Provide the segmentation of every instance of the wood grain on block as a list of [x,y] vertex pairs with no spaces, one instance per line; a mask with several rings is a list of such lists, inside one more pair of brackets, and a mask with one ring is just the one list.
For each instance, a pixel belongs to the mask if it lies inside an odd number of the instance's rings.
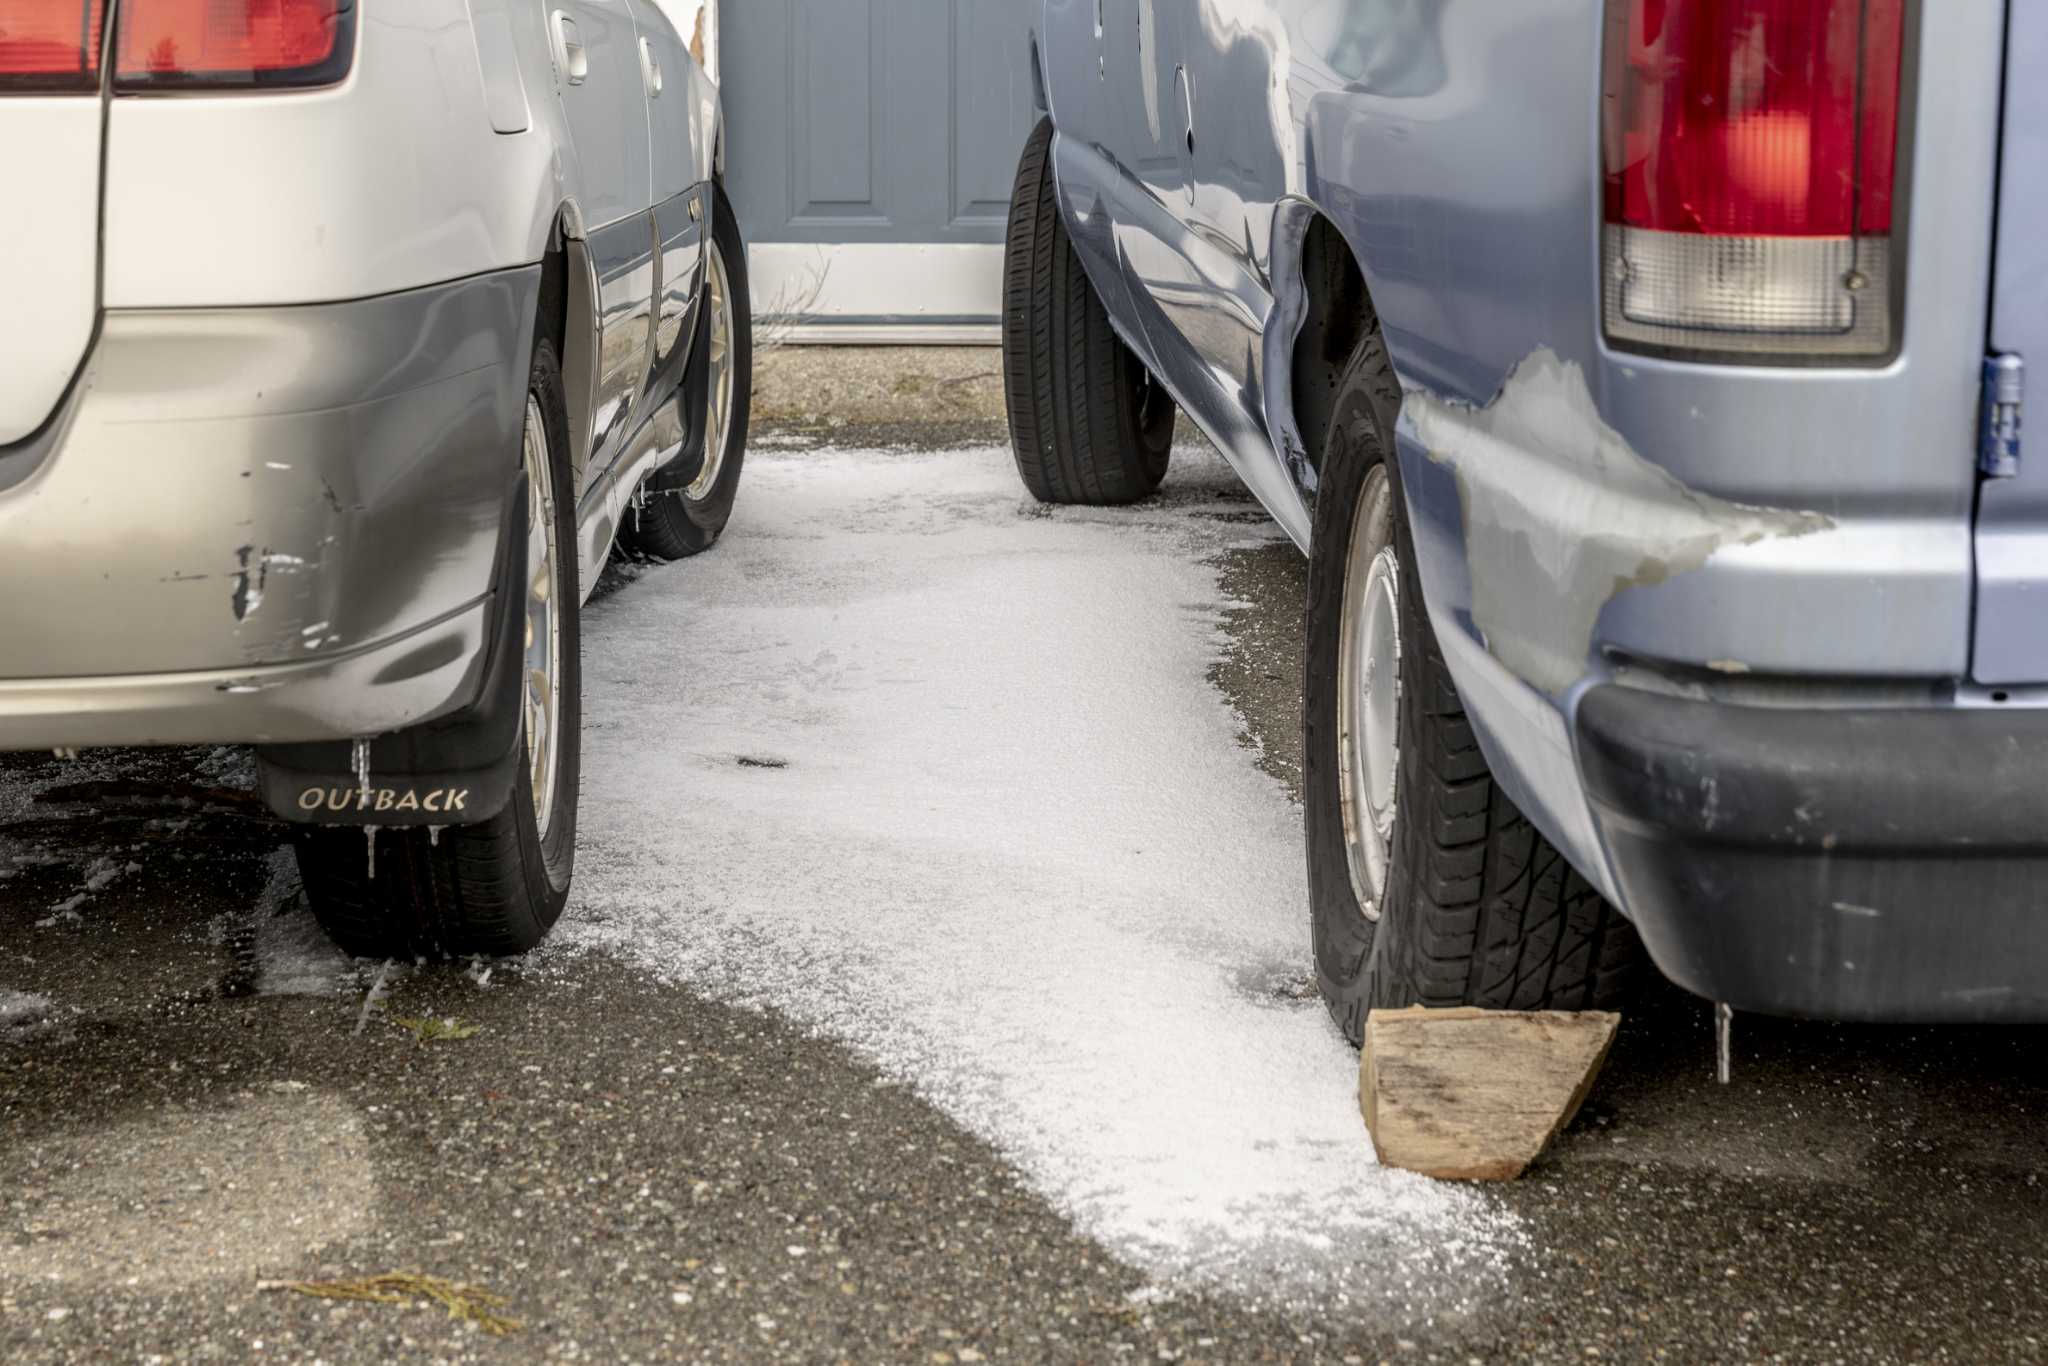
[[1520,1012],[1416,1007],[1404,1010],[1374,1010],[1368,1016],[1361,1059],[1360,1105],[1381,1163],[1445,1180],[1510,1180],[1518,1177],[1575,1115],[1603,1065],[1621,1018],[1609,1012]]

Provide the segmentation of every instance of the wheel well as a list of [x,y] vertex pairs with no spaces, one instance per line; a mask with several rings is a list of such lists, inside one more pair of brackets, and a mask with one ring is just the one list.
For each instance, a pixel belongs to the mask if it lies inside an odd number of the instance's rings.
[[590,400],[596,363],[595,344],[597,297],[578,207],[573,200],[562,204],[544,256],[536,337],[552,337],[561,366],[570,428],[569,439],[572,469],[579,498],[585,491],[585,475],[590,457]]
[[1320,472],[1329,421],[1339,381],[1354,350],[1379,325],[1366,283],[1348,243],[1328,219],[1318,215],[1309,223],[1301,253],[1304,312],[1291,357],[1291,398],[1297,427],[1311,468]]
[[567,329],[567,306],[568,300],[567,253],[564,235],[559,224],[551,234],[544,259],[539,293],[536,338],[552,341],[558,361],[562,358]]

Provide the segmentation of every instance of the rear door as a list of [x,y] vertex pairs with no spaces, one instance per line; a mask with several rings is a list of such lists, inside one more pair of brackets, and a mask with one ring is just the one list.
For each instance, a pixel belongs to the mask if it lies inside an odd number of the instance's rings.
[[1190,99],[1187,136],[1194,177],[1189,245],[1198,283],[1182,325],[1210,368],[1248,406],[1245,417],[1263,428],[1265,417],[1255,404],[1262,387],[1258,353],[1271,300],[1264,278],[1275,203],[1287,189],[1285,141],[1291,138],[1291,115],[1286,94],[1290,57],[1285,23],[1274,0],[1180,0],[1188,6],[1183,83]]
[[634,18],[639,31],[640,59],[647,87],[652,141],[652,229],[658,246],[654,346],[648,398],[651,405],[665,401],[682,378],[700,276],[703,234],[709,221],[708,204],[698,186],[697,145],[704,132],[694,125],[700,114],[693,104],[689,52],[665,11],[650,0],[633,0]]
[[545,0],[561,99],[577,158],[576,188],[598,291],[599,332],[593,390],[588,404],[590,456],[579,491],[579,505],[592,496],[625,443],[649,373],[652,314],[656,271],[651,222],[652,166],[649,113],[636,26],[627,0]]
[[1181,206],[1189,193],[1191,158],[1185,137],[1185,75],[1181,63],[1184,0],[1098,0],[1097,10],[1103,24],[1100,38],[1105,81],[1119,96],[1120,119],[1110,148],[1125,169],[1163,205]]
[[97,307],[98,229],[103,118],[99,71],[104,0],[7,0],[0,4],[0,182],[12,202],[0,222],[0,317],[0,449],[35,432],[51,415],[83,360],[92,337]]
[[1148,316],[1148,334],[1165,367],[1176,368],[1167,356],[1189,345],[1181,330],[1187,304],[1200,291],[1187,255],[1184,218],[1192,205],[1192,154],[1188,138],[1186,73],[1182,63],[1185,0],[1097,0],[1102,26],[1099,38],[1105,85],[1119,97],[1109,150],[1142,192],[1119,196],[1113,208],[1117,244],[1140,297],[1161,309],[1173,325],[1164,328]]
[[[2010,0],[1998,234],[1989,351],[2019,357],[2028,370],[2026,388],[2040,394],[2048,383],[2048,202],[2048,5],[2035,0]],[[2048,682],[2048,422],[2036,419],[2015,476],[1984,479],[1981,492],[1977,533],[1978,600],[1973,669],[1976,681],[1989,685]]]

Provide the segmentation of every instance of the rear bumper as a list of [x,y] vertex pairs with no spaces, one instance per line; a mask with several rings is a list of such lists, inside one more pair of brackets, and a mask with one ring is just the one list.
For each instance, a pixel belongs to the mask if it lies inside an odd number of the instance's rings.
[[356,302],[284,308],[111,313],[59,414],[36,438],[0,452],[0,682],[0,748],[149,743],[316,741],[379,733],[445,714],[476,697],[507,500],[519,475],[519,436],[539,274],[537,266]]
[[1585,786],[1624,904],[1659,967],[1682,987],[1745,1010],[1843,1019],[1947,1021],[2048,1020],[2048,711],[1998,708],[1796,709],[1696,701],[1605,684],[1587,691],[1576,709],[1577,747]]
[[439,715],[474,698],[480,685],[480,655],[491,624],[491,606],[486,600],[416,630],[357,651],[279,665],[227,670],[0,681],[0,750],[115,745],[304,742],[377,734]]

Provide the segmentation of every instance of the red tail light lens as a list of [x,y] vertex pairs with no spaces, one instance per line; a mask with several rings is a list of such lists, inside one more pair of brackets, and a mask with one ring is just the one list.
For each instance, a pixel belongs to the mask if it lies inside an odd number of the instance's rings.
[[278,88],[332,84],[346,75],[352,58],[354,0],[122,0],[116,38],[116,86],[123,90],[174,88]]
[[98,91],[99,79],[103,0],[0,0],[0,93]]
[[1894,347],[1896,270],[1904,266],[1892,249],[1906,0],[1610,0],[1604,138],[1605,173],[1604,292],[1608,337],[1621,344],[1673,350],[1809,356],[1880,356]]

